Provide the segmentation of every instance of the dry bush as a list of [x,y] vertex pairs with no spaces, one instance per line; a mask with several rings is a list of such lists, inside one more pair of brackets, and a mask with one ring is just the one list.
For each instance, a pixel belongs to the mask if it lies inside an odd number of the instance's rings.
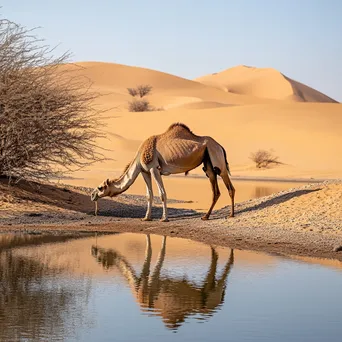
[[133,101],[129,102],[129,111],[132,112],[141,112],[152,111],[152,107],[150,105],[149,101],[145,99],[138,100],[134,99]]
[[95,109],[94,102],[98,95],[89,90],[89,81],[72,72],[79,69],[75,66],[63,66],[69,58],[69,53],[56,58],[52,57],[53,50],[35,36],[33,30],[28,30],[15,23],[2,19],[0,23],[0,175],[11,177],[39,180],[58,176],[67,171],[85,166],[103,158],[96,148],[95,140],[100,136],[98,128],[98,113]]
[[143,97],[148,95],[150,94],[152,90],[152,86],[148,85],[138,85],[136,89],[138,94],[139,94],[140,98],[144,98]]
[[279,157],[274,155],[272,150],[269,151],[260,149],[261,150],[251,153],[250,158],[252,161],[256,163],[256,167],[259,168],[265,168],[269,166],[271,164],[280,164],[279,160],[278,162]]
[[150,94],[152,90],[152,86],[148,85],[139,85],[135,88],[127,88],[128,93],[133,97],[139,95],[140,98],[142,98]]
[[131,95],[133,97],[137,96],[138,94],[138,92],[136,88],[127,88],[127,90],[130,96]]
[[148,100],[142,98],[144,97],[151,93],[152,89],[152,86],[148,85],[139,85],[135,88],[127,88],[128,94],[135,98],[138,94],[139,95],[140,99],[134,99],[128,103],[128,107],[130,112],[142,112],[151,111],[155,110],[155,108],[151,106]]

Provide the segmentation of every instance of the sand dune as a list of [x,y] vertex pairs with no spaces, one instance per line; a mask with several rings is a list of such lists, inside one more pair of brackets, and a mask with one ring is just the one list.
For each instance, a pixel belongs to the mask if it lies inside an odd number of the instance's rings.
[[[342,174],[342,157],[336,150],[337,146],[342,146],[342,104],[283,103],[278,105],[273,104],[223,107],[198,110],[177,109],[163,112],[136,113],[122,112],[119,118],[106,120],[106,130],[119,135],[125,139],[142,141],[151,135],[165,131],[170,124],[177,121],[181,121],[188,125],[198,135],[211,135],[221,143],[226,148],[233,176],[252,175],[250,176],[295,177],[336,177]],[[273,149],[284,164],[276,167],[262,170],[256,169],[249,157],[250,153],[258,149]],[[115,141],[109,136],[107,147],[115,150],[113,158],[117,159],[117,169],[122,168],[135,154],[134,148],[128,148],[115,137]],[[122,152],[123,160],[119,160],[117,153]]]
[[[172,122],[181,121],[188,125],[198,135],[211,135],[225,147],[230,164],[233,177],[272,178],[296,179],[301,178],[341,178],[342,172],[342,156],[338,151],[338,146],[342,146],[342,105],[328,104],[288,103],[280,105],[256,105],[227,107],[213,109],[191,110],[178,109],[162,112],[138,113],[121,113],[121,117],[114,120],[107,120],[107,130],[123,136],[124,142],[110,136],[105,147],[113,148],[113,152],[107,156],[116,159],[107,162],[96,164],[88,168],[89,171],[80,171],[73,174],[79,179],[67,181],[71,183],[94,187],[108,177],[116,177],[121,173],[123,168],[135,155],[135,149],[124,141],[142,141],[145,137],[165,131]],[[207,178],[199,179],[187,178],[183,177],[164,177],[164,181],[169,197],[181,200],[191,200],[195,202],[192,206],[196,208],[207,208],[211,199],[211,191]],[[250,153],[262,148],[274,150],[284,164],[266,169],[257,169],[249,158]],[[127,193],[145,195],[145,185],[143,180],[140,176]],[[229,203],[228,194],[221,181],[220,186],[222,195],[218,203],[218,207]],[[243,191],[242,184],[235,182],[239,198]],[[198,174],[204,176],[200,167],[190,172],[190,176]],[[154,192],[158,194],[157,188],[153,182]]]
[[[295,97],[293,87],[302,91],[298,96],[307,101],[311,99],[319,100],[319,92],[293,81],[291,85],[280,73],[270,69],[257,69],[253,71],[243,67],[229,69],[226,73],[236,80],[241,80],[234,90],[243,94],[235,94],[208,84],[204,84],[157,71],[117,64],[88,62],[79,64],[85,68],[81,72],[94,82],[94,88],[104,95],[98,101],[102,108],[113,108],[102,115],[103,124],[99,129],[108,135],[98,143],[106,149],[105,155],[109,160],[92,166],[72,174],[76,179],[67,182],[77,185],[95,186],[105,179],[118,176],[124,167],[134,156],[141,142],[151,135],[158,134],[166,130],[171,123],[181,121],[188,125],[196,134],[214,136],[226,149],[233,177],[274,178],[342,178],[342,157],[337,148],[342,145],[342,104],[334,103],[318,103],[298,101]],[[207,201],[211,201],[207,180],[185,179],[178,177],[165,177],[164,181],[172,199],[195,200],[208,195]],[[127,112],[127,102],[130,98],[126,88],[143,83],[153,85],[153,93],[149,98],[153,106],[162,106],[165,110],[140,113]],[[257,169],[249,158],[250,153],[260,149],[273,149],[283,164],[266,169]],[[145,194],[145,187],[140,176],[127,193]],[[191,171],[190,175],[203,175],[201,167]],[[222,190],[222,204],[228,202],[228,195]],[[219,80],[224,79],[225,71],[217,76]],[[250,74],[255,75],[254,82],[247,84],[251,79]],[[266,96],[274,98],[266,100]]]
[[[188,103],[205,101],[214,103],[215,108],[217,103],[228,104],[241,104],[264,103],[268,100],[262,99],[256,99],[250,96],[229,93],[217,88],[205,85],[201,83],[158,71],[139,67],[135,67],[112,63],[92,62],[78,62],[77,65],[82,67],[77,73],[85,76],[93,82],[93,87],[103,95],[103,101],[105,101],[112,107],[114,106],[121,110],[127,110],[127,103],[131,98],[127,92],[127,87],[134,87],[139,84],[150,84],[153,88],[152,94],[149,98],[152,105],[166,109],[179,105],[184,105]],[[64,67],[71,67],[67,65]]]
[[212,101],[193,101],[195,102],[190,102],[178,105],[171,106],[167,109],[205,109],[216,108],[225,107],[234,106],[234,104],[226,104],[218,102]]
[[312,88],[291,79],[275,69],[269,68],[258,68],[241,65],[216,73],[197,78],[195,80],[202,83],[225,91],[231,93],[281,100],[287,100],[301,102],[324,102],[333,103],[338,102],[333,99]]
[[121,149],[126,150],[124,151],[136,152],[136,151],[142,142],[142,140],[128,139],[124,138],[124,137],[119,135],[112,132],[108,132],[108,136],[110,137],[112,142]]

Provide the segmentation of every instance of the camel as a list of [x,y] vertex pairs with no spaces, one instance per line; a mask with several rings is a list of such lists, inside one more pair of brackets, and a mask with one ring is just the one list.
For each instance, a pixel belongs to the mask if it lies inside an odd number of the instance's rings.
[[91,247],[91,253],[102,266],[107,269],[113,267],[117,267],[121,274],[123,275],[142,310],[149,312],[153,309],[156,313],[161,316],[166,326],[171,329],[176,329],[184,322],[187,317],[200,314],[203,317],[211,317],[223,303],[228,276],[234,264],[234,253],[232,249],[219,278],[217,273],[218,263],[218,254],[214,247],[210,246],[211,250],[211,263],[206,275],[200,287],[191,281],[184,279],[174,279],[167,275],[161,276],[162,267],[165,259],[166,249],[166,236],[162,236],[162,242],[160,251],[153,272],[151,270],[152,249],[150,235],[146,233],[146,243],[145,258],[140,275],[137,275],[134,267],[130,264],[126,258],[114,249],[105,249],[101,248],[96,245]]
[[108,179],[101,183],[91,194],[91,200],[96,201],[100,198],[107,196],[112,197],[119,195],[128,189],[134,182],[140,173],[146,183],[148,200],[146,214],[142,221],[151,221],[151,214],[153,198],[152,183],[152,176],[156,182],[163,205],[162,222],[168,222],[167,201],[167,195],[163,184],[162,177],[173,174],[185,173],[186,174],[203,163],[203,170],[210,181],[213,195],[212,199],[212,203],[208,211],[201,219],[207,221],[220,195],[217,179],[217,174],[221,177],[228,190],[231,200],[231,212],[230,217],[234,217],[234,203],[235,189],[229,177],[230,173],[229,166],[224,148],[210,136],[201,136],[195,135],[184,123],[173,123],[164,133],[151,136],[144,141],[140,146],[133,160],[128,164],[119,178],[110,180]]

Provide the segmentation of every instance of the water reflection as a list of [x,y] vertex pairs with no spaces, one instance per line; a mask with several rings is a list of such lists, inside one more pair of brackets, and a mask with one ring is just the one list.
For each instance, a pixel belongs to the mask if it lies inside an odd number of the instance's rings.
[[222,275],[218,275],[218,254],[214,247],[210,247],[211,255],[210,265],[205,277],[202,281],[200,286],[184,278],[180,280],[169,275],[161,275],[166,252],[166,245],[167,239],[165,235],[162,239],[162,242],[157,261],[153,270],[151,270],[152,250],[152,246],[149,233],[146,237],[146,242],[145,259],[139,275],[138,276],[133,267],[127,259],[114,248],[107,249],[99,247],[96,245],[91,247],[91,253],[104,268],[108,269],[115,267],[119,270],[127,282],[132,292],[140,306],[144,311],[151,311],[155,314],[161,316],[167,328],[176,329],[184,322],[187,317],[195,315],[197,319],[207,319],[215,313],[223,303],[228,275],[234,263],[234,253],[232,249],[221,274]]
[[254,193],[254,194],[253,198],[257,198],[271,195],[272,194],[277,192],[277,189],[271,187],[259,186],[255,186]]
[[[210,246],[185,239],[138,234],[125,233],[112,235],[76,237],[33,235],[0,235],[0,341],[79,341],[83,342],[104,341],[175,341],[227,341],[296,341],[305,342],[338,340],[342,333],[340,321],[342,307],[339,294],[342,286],[342,275],[340,266],[323,267],[314,260],[297,261],[265,254]],[[205,324],[193,324],[200,321]]]
[[13,234],[0,234],[0,252],[4,250],[9,249],[20,247],[35,245],[36,246],[43,244],[51,243],[64,242],[82,237],[82,235],[68,234],[57,235],[47,234],[19,234],[21,233],[16,234],[12,233]]
[[[77,283],[63,282],[62,274],[67,270],[63,267],[56,267],[51,265],[49,259],[42,260],[34,259],[17,254],[14,248],[20,246],[25,246],[29,244],[40,244],[44,242],[53,242],[66,241],[68,237],[52,236],[10,235],[1,235],[0,240],[0,341],[37,341],[46,340],[50,341],[61,340],[65,334],[66,323],[79,325],[82,319],[81,310],[77,310],[78,306],[85,306],[91,286],[89,280]],[[82,297],[83,303],[76,304],[78,295]],[[60,279],[57,283],[56,279]]]

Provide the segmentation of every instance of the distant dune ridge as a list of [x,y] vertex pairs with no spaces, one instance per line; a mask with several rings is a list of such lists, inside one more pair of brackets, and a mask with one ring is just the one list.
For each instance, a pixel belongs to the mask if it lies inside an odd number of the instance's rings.
[[194,79],[199,82],[229,92],[244,95],[281,100],[288,100],[300,102],[320,102],[337,103],[337,101],[306,85],[293,80],[275,69],[269,68],[259,68],[242,65],[234,67],[219,72]]
[[243,65],[230,68],[221,72],[204,76],[191,80],[155,70],[113,63],[93,62],[77,62],[85,69],[80,72],[86,75],[102,93],[108,93],[107,101],[114,103],[124,110],[130,97],[127,91],[127,87],[133,87],[139,84],[150,84],[153,88],[150,98],[154,105],[166,109],[178,108],[189,109],[203,109],[223,107],[234,105],[239,105],[269,103],[280,100],[292,102],[314,102],[337,103],[335,100],[306,85],[293,80],[273,68],[259,68],[244,66]]
[[79,71],[92,81],[95,87],[101,92],[110,94],[107,100],[114,102],[122,109],[127,109],[125,106],[130,97],[127,91],[127,87],[134,87],[139,84],[148,84],[153,87],[151,96],[149,96],[153,105],[166,109],[180,107],[200,109],[214,107],[223,107],[229,105],[235,105],[265,103],[265,99],[257,99],[247,95],[230,93],[218,88],[198,82],[155,70],[113,63],[93,62],[77,62],[76,64],[85,69]]

